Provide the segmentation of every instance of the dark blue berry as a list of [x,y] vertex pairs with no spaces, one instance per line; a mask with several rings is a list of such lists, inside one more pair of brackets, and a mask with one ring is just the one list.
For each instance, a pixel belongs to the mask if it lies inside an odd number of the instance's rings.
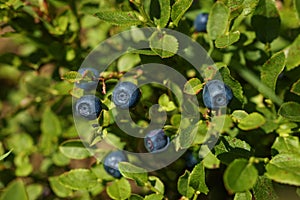
[[115,151],[110,153],[105,157],[104,162],[104,168],[106,171],[108,173],[114,177],[116,178],[120,178],[122,176],[118,168],[119,161],[120,162],[127,162],[128,160],[128,159],[125,154],[121,151]]
[[199,160],[196,155],[193,155],[195,154],[191,151],[187,151],[184,157],[187,168],[192,169],[195,165],[199,163]]
[[93,95],[85,95],[76,101],[75,107],[75,111],[77,115],[89,120],[92,120],[97,119],[102,109],[101,102],[99,98]]
[[[83,79],[78,82],[80,83],[76,83],[76,86],[85,90],[95,90],[97,88],[99,75],[99,71],[93,68],[81,68],[77,71],[83,76]],[[86,79],[88,80],[85,80]]]
[[144,139],[144,145],[147,150],[147,151],[152,153],[164,150],[168,145],[169,143],[169,137],[165,135],[164,131],[161,129],[155,129],[146,134],[146,136]]
[[206,32],[206,28],[208,19],[208,13],[201,13],[199,14],[198,14],[194,21],[194,27],[197,32]]
[[121,82],[117,84],[112,94],[112,100],[113,102],[116,106],[117,107],[124,109],[132,107],[138,102],[140,95],[140,91],[136,85],[130,82]]
[[226,107],[228,103],[232,100],[233,96],[231,89],[225,84],[222,81],[218,80],[210,80],[212,81],[208,81],[204,87],[203,92],[203,101],[206,107],[210,109],[217,109],[222,107]]

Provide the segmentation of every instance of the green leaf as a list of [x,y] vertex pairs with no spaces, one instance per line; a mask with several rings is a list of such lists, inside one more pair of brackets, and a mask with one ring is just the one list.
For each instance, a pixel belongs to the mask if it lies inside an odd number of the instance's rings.
[[56,152],[52,154],[52,159],[54,164],[58,166],[65,166],[69,164],[70,163],[70,159],[60,152]]
[[135,180],[138,185],[140,186],[144,186],[148,181],[148,175],[146,170],[142,168],[135,166],[127,162],[120,162],[118,165],[120,171],[123,176],[127,178]]
[[138,54],[125,54],[121,56],[118,61],[117,66],[119,71],[122,72],[127,71],[134,67],[138,64],[139,64],[141,60]]
[[177,0],[172,6],[171,14],[171,18],[173,22],[176,25],[174,26],[178,26],[178,24],[180,20],[184,14],[189,8],[192,4],[193,0]]
[[129,198],[131,194],[131,189],[130,184],[126,179],[122,178],[119,180],[115,180],[112,184],[107,187],[107,193],[112,199],[119,200],[123,200]]
[[226,33],[222,35],[221,35],[216,38],[215,44],[217,48],[225,48],[238,41],[240,37],[240,33],[239,31],[236,31],[232,32]]
[[32,172],[33,168],[33,167],[30,161],[29,156],[25,154],[26,155],[22,154],[17,154],[14,160],[14,162],[17,167],[16,171],[15,169],[15,174],[18,176],[27,176]]
[[0,156],[0,161],[6,158],[12,151],[11,149],[10,151],[9,151],[6,153]]
[[232,161],[236,159],[241,158],[249,159],[251,155],[250,150],[251,152],[251,148],[250,145],[246,142],[237,138],[229,136],[222,136],[220,139],[220,143],[219,143],[214,147],[215,153],[215,154],[220,161],[225,164],[229,165]]
[[163,200],[164,196],[161,194],[152,194],[145,196],[144,200]]
[[51,107],[47,107],[44,112],[42,116],[41,128],[42,134],[52,136],[58,136],[60,135],[62,131],[60,121],[57,116],[50,108]]
[[255,9],[259,1],[260,0],[244,0],[243,3],[243,15],[246,16],[252,13],[252,11],[253,13]]
[[206,168],[210,169],[214,169],[219,168],[220,164],[220,160],[212,153],[207,145],[202,145],[200,150],[199,153],[199,158],[203,158],[203,163]]
[[163,182],[157,177],[153,176],[149,176],[149,180],[152,186],[156,189],[162,194],[164,194],[165,189],[164,186]]
[[252,200],[252,195],[250,191],[245,191],[247,192],[240,192],[235,194],[234,199],[235,200]]
[[224,83],[230,87],[232,91],[234,96],[242,103],[246,103],[246,101],[243,94],[243,88],[239,82],[233,78],[230,74],[230,70],[226,67],[222,67],[219,71],[221,73]]
[[293,185],[300,186],[300,173],[299,169],[300,163],[300,154],[298,153],[286,153],[282,154],[278,154],[270,160],[270,161],[266,166],[266,172],[265,174],[268,178],[280,183]]
[[283,104],[282,104],[278,111],[279,115],[280,115],[285,118],[291,121],[300,122],[300,104],[299,104],[295,102],[287,102]]
[[91,156],[91,154],[88,149],[84,145],[81,141],[82,140],[70,140],[63,142],[59,147],[60,152],[67,157],[71,159],[82,159],[87,158]]
[[294,4],[296,8],[298,16],[298,19],[300,19],[300,1],[296,0],[294,0]]
[[24,184],[21,180],[17,180],[12,182],[5,188],[6,189],[2,192],[0,200],[1,199],[2,200],[29,200],[29,199],[26,192]]
[[255,31],[257,37],[261,42],[265,43],[269,43],[273,41],[274,39],[278,37],[280,28],[280,17],[277,9],[273,0],[260,0],[255,10],[251,19],[251,24],[253,28]]
[[298,80],[292,85],[291,92],[300,96],[300,79]]
[[173,36],[172,35],[168,35],[166,32],[156,31],[151,36],[149,40],[151,50],[161,57],[164,58],[173,57],[171,56],[175,55],[178,50],[178,48],[179,44],[177,39]]
[[125,26],[127,26],[138,25],[142,23],[138,18],[136,14],[136,12],[131,11],[127,12],[121,11],[101,11],[99,12],[98,12],[94,15],[97,17],[101,20],[105,21],[114,25]]
[[129,198],[129,200],[144,200],[144,198],[136,194],[132,194]]
[[262,66],[261,73],[261,82],[270,88],[274,91],[275,91],[276,86],[276,82],[279,75],[283,70],[285,66],[285,58],[284,51],[283,53],[282,51],[275,54]]
[[239,128],[243,130],[251,130],[256,129],[262,126],[266,121],[264,117],[260,114],[256,112],[253,112],[241,120],[240,121],[238,125]]
[[164,28],[167,24],[169,21],[171,10],[170,4],[170,0],[159,0],[160,8],[160,19],[156,19],[155,22],[155,24],[160,28]]
[[56,195],[59,197],[63,198],[71,196],[73,192],[70,188],[65,187],[64,185],[60,183],[59,178],[59,176],[54,176],[56,177],[49,177],[49,180],[48,178],[50,185],[50,186],[52,190],[55,194]]
[[142,55],[153,56],[157,55],[154,51],[145,49],[136,49],[128,48],[130,49],[129,52],[131,53],[138,54]]
[[288,52],[286,62],[286,67],[288,71],[289,71],[299,66],[300,64],[300,59],[298,55],[300,54],[300,34],[288,48]]
[[50,79],[45,77],[33,75],[28,75],[24,80],[25,86],[27,90],[28,93],[35,96],[36,97],[38,96],[43,97],[48,94],[52,92],[51,89],[51,84]]
[[202,193],[206,194],[210,191],[209,190],[205,182],[205,169],[202,161],[201,163],[197,164],[192,171],[189,177],[189,184],[194,190],[199,192]]
[[59,179],[60,183],[67,187],[71,189],[78,190],[85,190],[89,189],[93,187],[97,184],[99,184],[97,180],[97,178],[94,173],[87,169],[73,169],[59,176]]
[[213,6],[210,12],[207,24],[207,30],[209,37],[213,40],[217,39],[218,36],[225,34],[228,24],[230,14],[230,10],[226,7],[224,3],[220,1],[217,1]]
[[194,141],[196,135],[198,130],[198,127],[194,127],[196,126],[190,124],[190,122],[186,119],[188,118],[183,118],[181,123],[180,124],[181,126],[185,126],[183,127],[179,127],[178,132],[177,130],[178,136],[175,140],[176,142],[175,141],[176,146],[176,150],[189,148]]
[[27,155],[31,153],[34,149],[34,142],[32,137],[28,134],[24,133],[19,133],[21,134],[13,134],[6,140],[8,148],[13,150],[14,153],[20,155]]
[[203,85],[199,79],[197,78],[193,78],[189,80],[188,81],[184,86],[184,92],[191,95],[195,95],[199,93],[203,87]]
[[241,120],[247,116],[248,116],[248,113],[246,111],[242,110],[237,110],[233,111],[231,115],[233,120],[233,121],[237,122],[241,122],[239,121]]
[[259,176],[255,185],[253,188],[253,194],[255,198],[255,199],[268,200],[277,200],[278,198],[278,197],[275,190],[273,186],[272,180],[269,179],[264,176]]
[[167,94],[164,94],[160,96],[158,102],[160,106],[161,106],[163,110],[168,111],[166,112],[172,111],[176,109],[176,107],[173,101],[170,101],[170,100]]
[[226,189],[230,192],[243,192],[248,190],[252,188],[256,182],[258,176],[258,172],[254,166],[245,159],[236,159],[229,165],[225,171],[224,176],[224,182]]
[[34,200],[38,199],[38,197],[42,195],[43,191],[43,186],[40,184],[30,184],[32,185],[28,185],[26,188],[26,192],[28,196],[28,199],[30,200]]
[[185,171],[185,173],[181,176],[179,178],[177,184],[177,188],[179,193],[184,196],[188,198],[191,198],[193,196],[194,190],[190,185],[189,187],[189,179],[190,173],[189,171]]
[[272,144],[272,148],[277,150],[280,153],[299,153],[300,151],[300,147],[299,138],[295,136],[289,136],[285,137],[277,137],[273,145]]
[[82,75],[76,71],[71,71],[67,72],[64,74],[62,74],[64,75],[60,78],[67,81],[73,83],[80,81],[82,79]]

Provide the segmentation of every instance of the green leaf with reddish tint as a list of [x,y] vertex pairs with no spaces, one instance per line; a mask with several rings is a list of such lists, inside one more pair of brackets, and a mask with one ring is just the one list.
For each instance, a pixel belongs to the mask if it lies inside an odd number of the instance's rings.
[[259,176],[255,185],[253,188],[253,194],[255,198],[255,199],[272,200],[277,200],[278,198],[278,197],[275,190],[273,186],[273,181],[264,176]]
[[293,185],[298,186],[300,186],[300,173],[299,169],[300,163],[300,154],[298,153],[284,153],[282,154],[278,154],[270,160],[270,161],[266,166],[266,172],[265,174],[268,178],[280,183]]
[[199,93],[203,87],[203,85],[199,79],[197,78],[193,78],[189,80],[184,86],[184,92],[191,95],[194,95]]

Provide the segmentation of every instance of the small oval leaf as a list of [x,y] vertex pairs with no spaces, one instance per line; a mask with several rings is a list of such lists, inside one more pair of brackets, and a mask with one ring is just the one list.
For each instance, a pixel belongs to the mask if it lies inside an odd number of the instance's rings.
[[256,129],[260,127],[264,124],[265,124],[266,120],[262,115],[256,112],[255,112],[253,113],[252,113],[240,120],[238,127],[243,130],[251,130]]
[[91,156],[91,154],[88,150],[80,140],[69,140],[64,142],[60,145],[59,149],[62,154],[71,159],[83,159]]
[[224,182],[226,189],[230,192],[243,192],[248,190],[252,188],[255,184],[258,177],[258,172],[254,166],[245,159],[236,159],[229,165],[225,171],[224,176]]
[[290,120],[291,121],[300,122],[300,104],[299,104],[295,102],[287,102],[283,104],[282,104],[278,111],[279,115],[280,115],[285,118]]

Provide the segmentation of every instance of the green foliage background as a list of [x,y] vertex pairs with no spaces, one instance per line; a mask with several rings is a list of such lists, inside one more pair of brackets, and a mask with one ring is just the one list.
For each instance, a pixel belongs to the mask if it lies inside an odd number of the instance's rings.
[[[1,199],[7,200],[62,199],[143,199],[147,200],[162,199],[224,199],[247,200],[300,199],[300,146],[299,141],[300,101],[300,0],[275,1],[271,0],[194,0],[131,0],[88,0],[84,1],[66,0],[0,0],[0,78],[1,82],[0,123],[0,185]],[[153,42],[151,50],[136,52],[123,56],[110,66],[99,85],[97,93],[105,105],[110,105],[110,93],[121,74],[142,63],[158,62],[167,64],[177,62],[175,69],[181,72],[188,78],[192,88],[187,88],[186,93],[195,94],[199,97],[201,118],[197,132],[197,138],[189,149],[194,155],[209,153],[192,169],[188,169],[185,164],[185,159],[181,158],[169,166],[156,172],[148,173],[128,163],[119,164],[124,178],[115,179],[106,173],[101,162],[97,162],[78,138],[72,115],[72,96],[79,97],[83,94],[82,90],[73,87],[77,70],[86,56],[102,41],[133,26],[146,27],[170,28],[184,33],[203,46],[215,62],[224,80],[233,90],[234,98],[228,107],[227,114],[219,117],[226,121],[223,127],[216,127],[222,133],[217,144],[211,151],[207,148],[199,148],[205,141],[204,133],[211,127],[208,111],[201,102],[201,91],[206,81],[197,75],[193,69],[171,54],[177,52],[176,38],[169,37],[169,52],[157,50]],[[144,87],[141,102],[146,105],[158,102],[168,113],[169,119],[164,128],[173,136],[181,134],[177,125],[180,115],[174,97],[163,88]],[[110,116],[109,110],[105,110],[100,117],[100,129],[86,131],[92,134],[100,134],[113,140],[118,147],[126,148],[138,146],[133,141],[120,137]],[[209,19],[206,33],[195,33],[193,26],[193,21],[199,12],[209,12]],[[138,124],[147,126],[149,120],[148,110],[137,105],[135,118]],[[214,72],[206,70],[207,77],[211,77]],[[107,95],[102,94],[105,83]],[[139,174],[129,172],[141,170]]]

